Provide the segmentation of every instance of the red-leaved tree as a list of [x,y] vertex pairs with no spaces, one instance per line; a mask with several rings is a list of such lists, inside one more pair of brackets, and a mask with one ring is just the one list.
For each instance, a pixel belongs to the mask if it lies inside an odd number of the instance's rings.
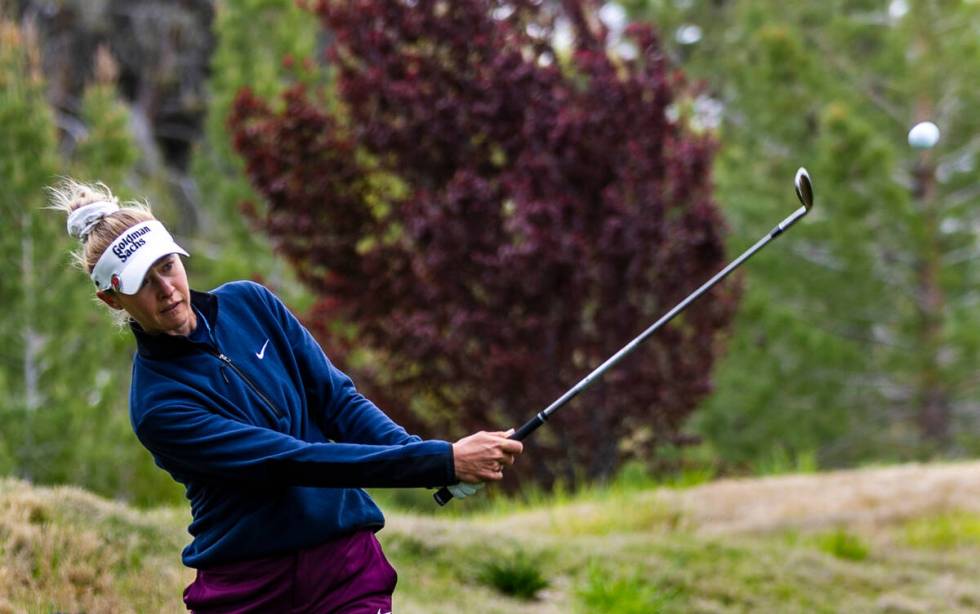
[[[591,3],[470,0],[323,0],[312,6],[332,38],[328,58],[336,81],[323,92],[294,88],[277,107],[244,91],[229,122],[253,183],[269,202],[262,214],[249,210],[320,299],[309,318],[329,350],[393,416],[432,435],[451,438],[476,429],[514,428],[555,399],[723,265],[723,222],[711,198],[710,171],[713,143],[691,132],[668,111],[684,85],[649,26],[632,25],[626,32],[638,53],[626,60],[606,52],[607,31],[595,19]],[[609,476],[624,458],[624,440],[645,441],[647,456],[657,445],[679,442],[681,425],[708,391],[720,333],[729,324],[737,299],[737,285],[727,284],[691,308],[536,433],[516,475],[548,484]],[[325,325],[339,321],[355,325],[354,347],[370,349],[370,366],[359,368],[345,356],[342,336]],[[563,57],[551,43],[557,19],[571,25],[575,48]]]

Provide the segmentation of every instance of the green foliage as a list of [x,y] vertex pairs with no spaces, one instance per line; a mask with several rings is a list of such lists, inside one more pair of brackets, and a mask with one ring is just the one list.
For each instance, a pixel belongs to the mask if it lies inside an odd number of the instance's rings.
[[137,155],[128,131],[128,112],[116,97],[112,82],[91,85],[82,98],[81,115],[85,129],[66,165],[57,156],[54,119],[44,97],[44,85],[34,63],[37,53],[14,26],[3,22],[0,80],[4,85],[0,99],[0,180],[6,188],[2,215],[8,231],[0,241],[0,254],[11,269],[1,282],[0,305],[4,312],[0,353],[5,366],[0,384],[0,413],[5,427],[0,432],[0,468],[42,483],[79,483],[101,494],[154,503],[181,499],[180,489],[159,472],[131,432],[127,410],[131,341],[115,328],[106,312],[96,306],[91,283],[85,273],[70,266],[69,252],[78,246],[65,232],[65,215],[44,209],[47,195],[42,188],[66,172],[83,181],[107,180],[121,186]]
[[[0,438],[0,469],[47,483],[75,482],[100,493],[145,505],[183,500],[182,487],[160,470],[132,434],[127,408],[132,339],[128,332],[117,330],[103,308],[95,303],[87,275],[69,266],[69,251],[78,247],[64,233],[64,215],[43,210],[46,196],[42,188],[64,174],[85,182],[103,181],[121,198],[149,198],[161,219],[176,218],[169,177],[146,177],[132,134],[130,112],[117,96],[112,59],[103,50],[96,54],[96,80],[85,89],[71,136],[61,147],[65,158],[59,159],[54,118],[46,101],[38,51],[27,44],[17,26],[4,24],[0,69],[3,92],[0,96],[0,178],[6,186],[2,212],[6,231],[0,242],[0,253],[17,275],[5,275],[0,284],[0,303],[7,314],[0,329],[5,342],[0,350],[5,367],[0,374],[0,413],[5,425]],[[285,268],[250,235],[235,208],[247,187],[223,133],[224,116],[238,87],[260,81],[279,88],[283,50],[309,56],[315,40],[315,23],[291,2],[237,2],[233,7],[219,6],[219,27],[231,30],[216,56],[215,102],[208,126],[211,144],[220,148],[203,174],[203,197],[213,218],[202,221],[205,241],[183,236],[195,257],[189,262],[194,285],[208,287],[232,278],[253,276],[259,269],[274,277]],[[277,35],[255,38],[253,26],[260,21]]]
[[73,174],[95,178],[116,189],[125,185],[127,179],[138,159],[138,150],[129,131],[130,114],[126,106],[119,100],[113,80],[91,84],[84,92],[79,118],[85,126],[85,135],[77,144],[72,156],[74,163]]
[[528,600],[535,598],[538,592],[546,588],[549,584],[542,571],[542,561],[540,556],[534,556],[521,549],[517,549],[512,553],[502,557],[496,556],[492,559],[481,564],[477,577],[483,583],[506,595]]
[[227,119],[235,98],[244,87],[271,99],[292,83],[313,81],[324,78],[317,66],[299,61],[315,56],[318,29],[315,16],[299,7],[294,0],[247,0],[239,2],[218,2],[213,27],[217,42],[212,61],[208,89],[209,99],[203,139],[195,149],[190,168],[208,212],[191,250],[201,262],[194,263],[196,284],[209,287],[231,279],[259,278],[283,293],[289,305],[302,310],[310,301],[283,260],[275,257],[266,236],[251,229],[240,209],[245,202],[261,208],[263,202],[248,183],[241,158],[233,152]]
[[44,414],[51,408],[62,409],[60,402],[69,400],[78,394],[56,394],[48,388],[62,374],[69,376],[72,356],[50,341],[61,328],[61,317],[74,315],[64,311],[64,284],[73,285],[65,261],[67,241],[62,226],[50,224],[50,215],[43,213],[44,195],[40,188],[52,179],[57,169],[54,119],[45,99],[37,53],[14,23],[0,21],[0,156],[0,185],[4,186],[0,207],[4,228],[0,244],[0,259],[4,264],[5,273],[0,281],[0,308],[5,313],[0,325],[0,360],[4,366],[0,389],[0,409],[5,428],[0,432],[5,440],[6,461],[17,471],[30,476],[42,470],[49,459],[65,452],[65,445],[54,442],[57,449],[45,449],[46,431],[58,429]]
[[[103,307],[93,299],[90,281],[84,273],[73,270],[71,310],[83,317],[84,322],[67,321],[68,326],[62,333],[61,341],[76,344],[78,355],[93,357],[73,366],[80,376],[76,384],[79,389],[94,390],[84,406],[72,408],[68,421],[60,425],[61,429],[70,428],[62,437],[71,442],[70,461],[62,471],[47,478],[52,481],[80,484],[98,493],[122,498],[141,505],[149,505],[183,501],[183,488],[155,466],[152,458],[133,435],[128,412],[129,376],[131,365],[132,339],[127,330],[118,330]],[[130,112],[118,97],[110,68],[103,65],[105,73],[87,87],[83,95],[80,117],[87,129],[68,162],[71,176],[84,181],[102,181],[111,187],[124,190],[130,183],[140,155],[130,132]],[[130,195],[122,190],[117,196],[126,198]],[[111,61],[102,57],[103,64]]]
[[683,611],[684,594],[678,587],[665,591],[640,574],[614,574],[595,560],[589,564],[584,580],[576,588],[576,595],[579,601],[581,611],[593,614],[654,614]]
[[980,514],[964,512],[953,512],[930,517],[917,518],[910,521],[904,526],[904,542],[913,547],[943,550],[961,547],[980,547]]
[[772,448],[768,456],[764,456],[753,462],[751,466],[753,475],[775,475],[793,473],[814,473],[818,470],[818,466],[815,453],[811,450],[791,454],[783,445],[777,445]]
[[[381,488],[377,489],[369,489],[370,496],[384,509],[396,509],[404,511],[424,514],[433,513],[435,504],[432,495],[432,491],[415,488]],[[465,501],[464,505],[455,506],[443,511],[447,513],[459,513],[473,509],[474,498],[470,497]]]
[[683,451],[677,461],[660,470],[653,470],[644,463],[637,461],[626,462],[608,486],[597,485],[596,491],[608,490],[615,492],[626,493],[661,487],[677,489],[694,487],[709,482],[717,477],[717,470],[711,459],[705,458],[701,452],[691,453]]
[[[967,454],[978,450],[976,363],[980,362],[980,312],[975,307],[978,282],[976,227],[978,166],[975,159],[980,91],[974,86],[979,65],[980,6],[972,2],[858,3],[840,0],[818,3],[736,0],[731,2],[626,0],[622,3],[635,15],[655,21],[687,73],[705,81],[702,103],[712,103],[722,118],[715,131],[722,144],[715,170],[717,193],[733,229],[728,250],[735,256],[796,205],[789,182],[797,166],[807,166],[814,179],[817,206],[811,214],[743,271],[746,291],[726,358],[715,372],[715,393],[694,416],[695,427],[731,467],[769,464],[775,449],[789,460],[812,454],[820,466],[842,466],[876,458],[909,459],[938,454]],[[905,138],[913,123],[926,119],[935,120],[943,133],[937,148],[925,153],[910,149]],[[682,45],[674,36],[682,27],[698,26],[702,35],[696,43]]]
[[821,550],[838,558],[850,561],[862,561],[868,558],[870,550],[866,543],[859,537],[841,528],[839,528],[831,532],[817,537],[817,545]]
[[645,464],[637,461],[632,461],[623,464],[618,471],[614,479],[611,483],[611,488],[627,491],[636,491],[645,488],[650,488],[656,485],[655,479]]

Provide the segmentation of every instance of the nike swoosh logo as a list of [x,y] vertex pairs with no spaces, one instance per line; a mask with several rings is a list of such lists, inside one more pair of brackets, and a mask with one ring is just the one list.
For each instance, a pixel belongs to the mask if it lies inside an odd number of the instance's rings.
[[262,347],[260,351],[256,353],[257,358],[261,361],[264,357],[265,351],[267,346],[269,342],[268,338],[265,343]]

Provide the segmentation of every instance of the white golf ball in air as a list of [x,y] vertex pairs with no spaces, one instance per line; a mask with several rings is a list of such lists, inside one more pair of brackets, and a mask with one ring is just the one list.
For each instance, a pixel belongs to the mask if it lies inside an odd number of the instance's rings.
[[917,149],[927,149],[933,147],[938,141],[940,136],[940,132],[937,126],[931,122],[927,121],[916,124],[910,131],[908,135],[908,141],[910,146]]

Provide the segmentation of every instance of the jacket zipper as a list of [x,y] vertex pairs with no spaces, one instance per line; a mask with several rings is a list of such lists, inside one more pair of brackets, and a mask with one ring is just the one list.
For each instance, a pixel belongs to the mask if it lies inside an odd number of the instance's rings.
[[263,393],[259,389],[247,375],[233,363],[229,357],[218,351],[214,350],[213,353],[223,362],[238,374],[242,379],[262,400],[273,412],[277,418],[284,418],[285,414]]

